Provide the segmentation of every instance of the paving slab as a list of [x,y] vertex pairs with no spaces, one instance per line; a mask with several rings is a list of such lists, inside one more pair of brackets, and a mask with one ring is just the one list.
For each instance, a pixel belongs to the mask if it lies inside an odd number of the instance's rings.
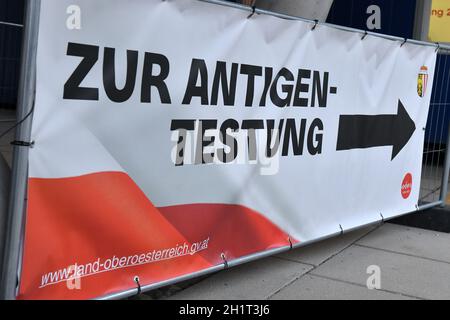
[[369,276],[366,272],[368,266],[374,265],[379,266],[381,271],[381,289],[386,291],[399,293],[410,296],[426,299],[450,299],[450,264],[442,262],[374,249],[352,245],[320,266],[310,272],[310,274],[347,282],[365,286]]
[[391,293],[380,290],[370,290],[366,287],[353,284],[311,275],[305,275],[291,284],[281,290],[269,299],[274,300],[352,300],[356,299],[361,300],[408,300],[415,299],[399,294]]
[[376,226],[372,226],[344,234],[344,235],[335,237],[289,251],[283,253],[275,256],[275,257],[288,260],[317,266],[336,254],[376,228]]
[[266,299],[281,289],[307,272],[312,269],[312,266],[270,257],[261,260],[235,267],[217,273],[169,298],[169,299],[180,300],[211,299],[256,299],[254,300]]
[[450,263],[450,234],[422,229],[398,225],[392,224],[386,224],[356,242],[356,244],[369,247],[426,258]]

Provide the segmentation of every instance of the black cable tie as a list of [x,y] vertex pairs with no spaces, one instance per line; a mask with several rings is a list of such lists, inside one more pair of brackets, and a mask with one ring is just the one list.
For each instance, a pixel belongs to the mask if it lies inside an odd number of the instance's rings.
[[339,226],[341,231],[341,235],[344,234],[344,231],[340,223]]
[[368,33],[369,32],[365,31],[363,36],[362,36],[361,40],[364,40],[368,34]]
[[316,18],[314,21],[315,22],[313,28],[312,26],[311,31],[315,30],[315,29],[317,26],[319,22]]
[[256,13],[256,0],[254,0],[252,3],[251,7],[252,11],[251,14],[246,18],[249,19]]
[[401,43],[400,47],[401,47],[406,43],[408,39],[406,38],[403,39],[405,40]]
[[436,46],[437,44],[435,52],[438,52],[440,48],[440,43],[438,42],[436,42]]
[[228,267],[228,263],[226,257],[224,253],[221,253],[221,257],[224,263],[224,268],[227,269]]
[[137,285],[137,295],[141,294],[141,292],[142,292],[140,283],[139,278],[140,277],[136,276],[135,275],[134,280]]
[[288,237],[288,239],[290,246],[290,250],[294,249],[293,248],[293,245],[290,237]]
[[380,214],[382,223],[384,223],[385,222],[384,217],[381,212]]
[[34,141],[29,142],[23,141],[22,141],[15,140],[9,143],[12,145],[22,147],[28,147],[33,148],[33,147],[35,143]]

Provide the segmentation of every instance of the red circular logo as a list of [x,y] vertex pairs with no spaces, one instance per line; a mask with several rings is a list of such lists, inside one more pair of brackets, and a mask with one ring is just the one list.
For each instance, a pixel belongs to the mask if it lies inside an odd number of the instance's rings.
[[407,199],[410,195],[412,188],[412,175],[409,173],[407,173],[403,179],[403,181],[401,187],[401,194],[404,199]]

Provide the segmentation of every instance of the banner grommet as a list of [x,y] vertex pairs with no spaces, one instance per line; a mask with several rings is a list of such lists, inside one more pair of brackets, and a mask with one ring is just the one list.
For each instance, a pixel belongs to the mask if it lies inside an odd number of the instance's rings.
[[253,0],[253,1],[251,5],[252,12],[251,12],[249,16],[247,16],[247,19],[250,19],[256,12],[256,0]]
[[136,295],[137,295],[141,294],[142,291],[139,279],[139,276],[136,275],[134,278],[134,282],[135,282],[137,286],[137,290],[138,290]]
[[224,263],[224,269],[228,269],[229,265],[228,267],[228,262],[224,253],[221,253],[221,257]]
[[438,42],[436,42],[436,48],[435,52],[438,52],[440,48],[440,43]]
[[368,33],[369,32],[365,31],[363,36],[362,36],[361,40],[363,40],[367,37]]
[[404,39],[400,46],[401,47],[406,43],[408,39],[406,38],[404,38]]

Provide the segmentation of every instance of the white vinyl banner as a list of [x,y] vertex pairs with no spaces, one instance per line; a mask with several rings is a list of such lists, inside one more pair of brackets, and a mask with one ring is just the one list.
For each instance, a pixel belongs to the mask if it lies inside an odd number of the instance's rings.
[[31,136],[35,143],[29,157],[29,197],[19,298],[92,298],[136,287],[133,277],[138,275],[142,286],[200,271],[249,254],[311,240],[415,210],[419,193],[424,135],[432,87],[436,56],[435,48],[369,36],[305,22],[286,20],[195,0],[42,0],[38,45],[36,102]]

